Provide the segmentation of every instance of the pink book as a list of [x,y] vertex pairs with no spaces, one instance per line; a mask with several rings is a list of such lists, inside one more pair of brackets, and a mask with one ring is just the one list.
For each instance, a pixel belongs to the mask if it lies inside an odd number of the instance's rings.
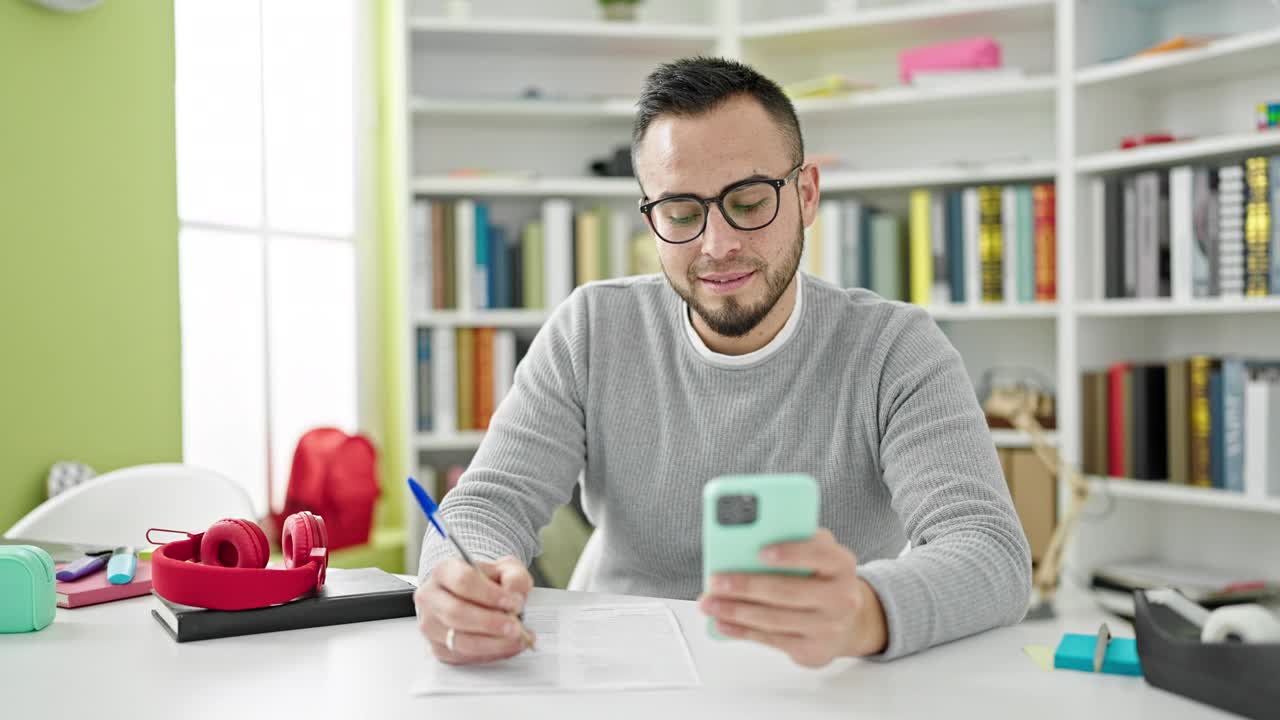
[[899,56],[900,80],[905,84],[910,84],[914,73],[920,71],[925,71],[997,68],[1001,66],[1001,50],[999,45],[993,38],[983,36],[912,48],[902,51]]
[[[108,574],[104,569],[74,581],[56,581],[57,606],[63,608],[74,608],[114,601],[149,594],[152,588],[150,561],[139,558],[133,580],[127,584],[119,585],[111,584],[108,580]],[[60,569],[65,564],[59,564],[56,568]]]

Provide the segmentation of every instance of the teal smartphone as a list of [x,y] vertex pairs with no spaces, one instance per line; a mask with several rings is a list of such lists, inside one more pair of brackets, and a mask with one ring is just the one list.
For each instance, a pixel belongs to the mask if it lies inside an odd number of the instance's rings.
[[[816,534],[819,516],[819,493],[816,481],[808,474],[761,474],[757,475],[734,475],[717,477],[706,485],[703,492],[703,590],[708,590],[712,575],[723,573],[772,573],[806,575],[812,572],[802,569],[779,569],[760,562],[759,553],[767,546],[781,542],[809,540]],[[715,621],[710,619],[708,627],[712,637],[722,637],[714,627]]]

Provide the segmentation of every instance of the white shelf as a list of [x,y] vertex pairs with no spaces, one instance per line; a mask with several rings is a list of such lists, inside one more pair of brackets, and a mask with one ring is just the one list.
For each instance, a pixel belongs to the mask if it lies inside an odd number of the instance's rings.
[[1056,164],[1050,161],[1033,162],[985,165],[955,166],[869,171],[846,171],[834,170],[820,174],[820,186],[823,191],[837,192],[949,185],[976,185],[985,183],[1030,180],[1047,180],[1055,178]]
[[1270,513],[1280,513],[1280,498],[1251,498],[1239,493],[1218,489],[1169,484],[1163,481],[1147,481],[1096,476],[1090,478],[1093,492],[1098,495],[1110,494],[1116,497],[1138,499],[1196,506]]
[[[1007,429],[991,429],[991,433],[994,444],[998,448],[1031,448],[1031,440],[1028,434],[1017,430]],[[1058,435],[1056,431],[1045,431],[1044,435],[1049,444],[1056,447],[1058,443]]]
[[1275,70],[1278,66],[1277,58],[1280,53],[1280,27],[1228,37],[1204,47],[1108,62],[1079,69],[1074,78],[1078,86],[1085,87],[1116,83],[1123,85],[1125,90],[1155,90],[1173,87],[1189,87],[1204,82],[1267,70]]
[[457,19],[421,16],[409,19],[408,24],[414,34],[427,37],[433,50],[459,50],[503,53],[513,49],[565,51],[566,45],[598,52],[644,52],[658,57],[712,49],[719,33],[713,24],[692,24],[670,25],[640,22],[613,22],[586,20],[547,20],[532,18],[481,18]]
[[908,33],[945,26],[956,36],[962,36],[972,29],[983,29],[984,34],[997,35],[1004,31],[1024,29],[1030,25],[1051,23],[1054,15],[1054,0],[967,0],[963,2],[904,3],[897,6],[871,9],[840,15],[825,14],[748,23],[742,26],[741,36],[744,42],[781,41],[798,41],[810,44],[825,39],[853,42],[851,36],[881,34],[890,28]]
[[[794,100],[795,111],[802,117],[853,113],[881,109],[888,110],[932,103],[956,104],[966,102],[981,104],[999,100],[1024,100],[1030,102],[1052,102],[1057,81],[1054,76],[1044,75],[1011,80],[942,88],[891,87],[855,92],[837,97]],[[604,100],[502,99],[421,97],[410,101],[410,109],[415,115],[432,117],[496,118],[512,121],[547,119],[553,120],[574,119],[629,121],[634,118],[636,101],[627,97]]]
[[461,196],[594,197],[607,198],[612,197],[638,199],[641,194],[634,178],[573,177],[545,177],[541,178],[420,176],[411,181],[411,191],[416,195]]
[[540,327],[549,318],[549,313],[543,310],[509,309],[508,310],[436,311],[421,313],[416,316],[414,322],[421,327],[490,327],[519,329]]
[[483,431],[463,431],[452,433],[425,433],[419,432],[414,435],[414,448],[421,451],[464,451],[477,449],[484,435]]
[[904,86],[854,92],[837,97],[825,98],[805,98],[794,101],[795,111],[802,117],[883,109],[891,109],[933,103],[959,104],[963,102],[982,103],[997,100],[1018,100],[1052,102],[1057,82],[1055,76],[1046,75],[944,88],[920,88]]
[[1264,313],[1280,313],[1280,297],[1259,298],[1216,298],[1185,301],[1175,301],[1168,299],[1113,299],[1080,303],[1076,307],[1077,314],[1081,317],[1106,318],[1213,315],[1242,315]]
[[1187,161],[1259,151],[1268,151],[1280,148],[1280,129],[1269,129],[1231,135],[1216,136],[1170,143],[1164,143],[1123,150],[1116,150],[1081,156],[1075,160],[1076,171],[1097,173],[1151,166],[1165,165]]
[[937,321],[984,321],[1022,319],[1056,319],[1058,312],[1057,303],[995,303],[970,305],[966,304],[930,305],[925,307]]
[[592,119],[629,121],[635,116],[634,100],[624,99],[593,101],[564,101],[544,99],[509,99],[417,98],[410,102],[410,108],[413,113],[422,116],[476,118],[492,117],[516,121],[545,118],[556,121],[564,119]]

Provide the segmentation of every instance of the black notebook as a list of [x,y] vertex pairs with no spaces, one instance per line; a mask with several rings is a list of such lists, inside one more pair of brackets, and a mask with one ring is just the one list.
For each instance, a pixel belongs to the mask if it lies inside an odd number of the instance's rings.
[[151,613],[177,642],[184,642],[410,616],[415,615],[413,599],[414,586],[378,568],[344,569],[329,568],[323,590],[287,603],[263,608],[235,611],[210,610],[173,603],[156,594],[157,606]]

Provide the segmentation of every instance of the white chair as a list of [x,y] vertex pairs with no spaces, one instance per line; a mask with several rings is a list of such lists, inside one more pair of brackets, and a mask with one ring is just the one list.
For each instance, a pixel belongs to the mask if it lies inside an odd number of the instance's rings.
[[590,536],[575,566],[566,589],[572,591],[591,591],[602,555],[603,534],[598,527]]
[[[255,519],[252,503],[244,489],[225,476],[212,471],[180,464],[152,464],[124,468],[107,473],[57,495],[35,508],[4,533],[5,538],[13,538],[110,546],[147,546],[145,532],[152,527],[201,532],[218,519],[227,517]],[[174,536],[156,537],[161,542],[173,541]]]

